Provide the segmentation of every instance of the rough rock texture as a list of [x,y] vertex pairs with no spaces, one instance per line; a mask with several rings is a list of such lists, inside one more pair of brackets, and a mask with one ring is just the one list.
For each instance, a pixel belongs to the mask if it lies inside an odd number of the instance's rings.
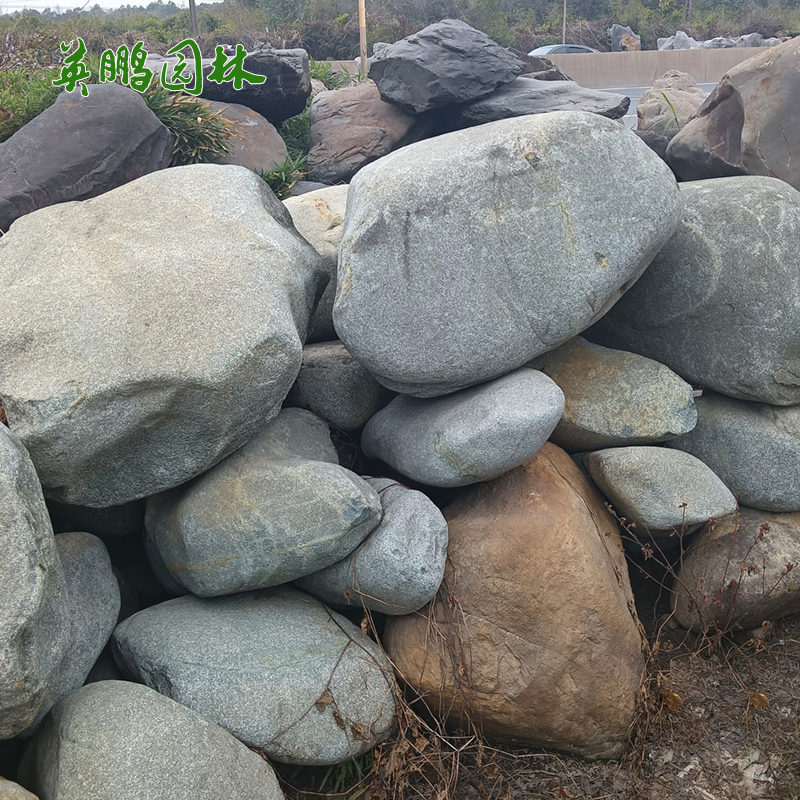
[[707,93],[700,89],[694,79],[687,73],[676,70],[670,70],[654,82],[653,87],[644,93],[637,107],[638,130],[649,130],[671,139],[684,127],[706,99]]
[[703,461],[714,471],[745,506],[775,512],[800,512],[800,406],[785,408],[737,400],[707,391],[697,402],[698,424],[692,432],[670,442],[670,446],[689,453]]
[[524,63],[525,67],[524,76],[541,80],[549,80],[553,81],[564,80],[570,81],[572,79],[550,60],[542,56],[533,56],[512,47],[508,49]]
[[692,543],[683,559],[672,597],[676,621],[694,631],[717,627],[726,631],[759,627],[765,621],[800,612],[800,513],[774,514],[742,507],[738,513],[703,528]]
[[84,532],[58,534],[55,539],[64,574],[69,612],[70,635],[69,646],[57,676],[53,679],[35,720],[24,732],[25,737],[33,734],[44,716],[56,702],[82,686],[95,662],[109,640],[116,625],[120,607],[120,588],[113,573],[107,550],[99,538]]
[[635,523],[639,530],[666,531],[705,522],[711,518],[719,518],[735,512],[737,505],[736,499],[717,476],[701,461],[686,453],[660,447],[636,446],[600,450],[584,455],[583,464],[594,481],[609,499],[617,514],[629,523]]
[[286,405],[308,409],[338,430],[351,431],[359,429],[393,398],[393,393],[377,382],[366,369],[349,354],[340,341],[308,345],[304,348],[302,365],[296,381],[287,397]]
[[635,130],[634,133],[663,160],[666,161],[666,151],[670,140],[666,137],[651,131],[643,131]]
[[676,228],[682,210],[676,182],[668,168],[649,148],[617,123],[589,113],[555,112],[497,122],[412,145],[360,171],[351,185],[340,257],[334,320],[338,334],[350,352],[387,387],[420,397],[443,394],[502,375],[566,341],[600,318],[642,272]]
[[414,480],[433,486],[454,487],[492,479],[528,460],[541,448],[557,424],[564,410],[564,395],[555,383],[541,372],[522,369],[485,384],[460,391],[448,396],[428,399],[399,396],[369,421],[362,435],[361,446],[366,456],[383,461]]
[[26,752],[22,763],[20,781],[38,793],[40,800],[184,800],[284,800],[277,779],[268,763],[225,731],[186,708],[144,686],[128,682],[104,681],[84,687],[59,703],[47,718]]
[[375,81],[383,99],[416,114],[453,103],[468,102],[491,92],[499,86],[512,81],[525,70],[525,66],[521,60],[481,32],[459,20],[445,19],[383,49],[376,55],[369,67],[369,77]]
[[273,125],[278,127],[287,119],[301,113],[304,109],[311,90],[308,53],[302,49],[277,50],[272,48],[266,48],[249,53],[243,62],[244,70],[255,74],[266,76],[266,80],[259,84],[244,83],[242,89],[236,90],[232,82],[219,84],[209,81],[207,77],[211,70],[210,64],[204,60],[203,72],[204,76],[202,97],[210,100],[244,105],[266,118]]
[[260,170],[268,171],[285,161],[288,153],[285,143],[275,127],[262,115],[245,106],[234,103],[223,103],[210,101],[206,104],[222,118],[228,121],[236,134],[227,141],[233,153],[229,156],[217,159],[214,163],[229,165],[239,165],[254,171]]
[[0,739],[11,738],[27,727],[34,719],[57,675],[70,643],[69,617],[64,574],[36,472],[20,440],[4,426],[0,426],[0,590]]
[[308,320],[325,278],[316,251],[295,232],[287,211],[258,176],[238,166],[194,165],[156,172],[85,203],[63,204],[24,217],[0,242],[0,264],[17,266],[0,294],[0,384],[9,423],[28,448],[47,495],[60,502],[98,507],[121,504],[187,481],[248,441],[277,412],[299,369]]
[[641,37],[633,32],[630,27],[614,23],[611,27],[607,29],[607,34],[611,43],[611,52],[636,51],[641,51]]
[[[454,723],[468,715],[488,735],[576,752],[588,757],[613,757],[622,751],[634,713],[634,701],[644,669],[641,640],[618,530],[594,489],[566,453],[548,442],[532,460],[492,482],[471,488],[444,510],[450,531],[449,557],[453,570],[426,614],[390,618],[383,641],[398,671],[416,689],[427,693],[428,707],[449,714]],[[457,598],[453,609],[447,601],[451,594]]]
[[800,403],[800,272],[797,268],[797,253],[800,248],[800,193],[775,178],[741,177],[682,184],[685,211],[681,224],[642,277],[587,337],[607,346],[634,351],[667,365],[687,381],[736,397],[782,405]]
[[584,111],[615,119],[621,118],[627,113],[630,103],[630,98],[617,94],[584,88],[569,80],[548,81],[538,80],[525,76],[499,88],[491,94],[459,108],[447,116],[448,128],[454,130],[514,117],[558,111]]
[[247,745],[260,747],[270,757],[283,762],[316,765],[333,764],[356,757],[390,736],[395,708],[392,669],[375,644],[345,618],[327,609],[318,600],[285,587],[208,600],[187,596],[145,610],[122,622],[114,633],[115,655],[133,676],[223,727]]
[[165,567],[180,584],[199,596],[208,597],[279,585],[336,563],[354,550],[380,521],[381,505],[377,493],[360,477],[339,465],[326,424],[306,410],[285,408],[266,428],[243,447],[190,484],[148,499],[146,527]]
[[50,500],[46,502],[54,532],[59,533],[78,531],[84,531],[100,537],[122,537],[141,534],[144,527],[145,499],[140,499],[118,506],[95,508],[65,504]]
[[692,431],[697,421],[692,387],[662,364],[635,354],[594,345],[578,336],[556,349],[539,357],[527,365],[546,373],[565,394],[565,406],[562,418],[550,438],[554,443],[570,452],[620,446],[656,443]]
[[167,167],[171,161],[173,138],[168,130],[149,109],[138,92],[115,83],[89,86],[89,95],[84,98],[79,90],[72,93],[62,92],[54,104],[24,126],[0,146],[0,231],[6,232],[14,220],[37,209],[58,203],[94,197],[146,174]]
[[37,797],[21,787],[18,783],[12,782],[0,777],[0,800],[40,800]]
[[382,100],[376,86],[370,83],[323,92],[313,100],[310,111],[309,151],[306,170],[312,180],[333,183],[348,181],[364,166],[399,148],[433,134],[437,120],[436,115],[426,114],[418,117]]
[[311,318],[306,344],[337,339],[332,319],[332,312],[336,289],[338,252],[343,229],[348,189],[347,185],[327,187],[289,198],[283,202],[298,232],[310,243],[322,258],[322,265],[331,278]]
[[694,38],[690,36],[684,31],[678,30],[674,36],[669,37],[657,38],[657,44],[658,50],[677,50],[696,49],[699,43]]
[[297,581],[297,585],[330,605],[362,607],[362,602],[370,609],[392,615],[410,614],[428,603],[438,591],[445,570],[448,536],[447,524],[440,511],[426,495],[385,478],[367,478],[368,483],[376,489],[381,497],[383,517],[379,525],[354,553],[336,564]]
[[791,156],[800,151],[800,71],[796,68],[800,55],[800,38],[794,38],[733,67],[722,79],[692,120],[672,141],[668,150],[668,158],[676,173],[684,180],[748,174],[774,176],[800,189],[800,159]]

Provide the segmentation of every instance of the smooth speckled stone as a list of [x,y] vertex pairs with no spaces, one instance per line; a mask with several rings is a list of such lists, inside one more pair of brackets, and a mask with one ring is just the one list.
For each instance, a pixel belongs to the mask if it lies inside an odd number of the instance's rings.
[[309,596],[287,587],[281,587],[209,600],[188,596],[145,609],[119,625],[113,636],[115,655],[128,674],[222,726],[247,745],[258,747],[274,760],[311,765],[328,765],[352,759],[388,738],[392,729],[395,704],[392,669],[381,650],[354,625]]
[[284,800],[272,767],[262,758],[221,728],[202,718],[189,709],[142,685],[118,681],[104,681],[83,687],[58,703],[47,717],[24,755],[20,770],[20,781],[38,793],[40,800],[224,800]]
[[642,446],[607,449],[585,454],[583,463],[591,477],[609,499],[617,514],[641,529],[657,532],[694,525],[733,513],[737,507],[737,501],[720,479],[701,461],[686,453],[661,447]]
[[18,784],[0,777],[0,800],[40,800],[36,796],[27,791]]
[[[150,550],[157,548],[160,561],[178,583],[198,596],[211,597],[283,584],[337,562],[355,549],[380,521],[381,508],[379,496],[361,477],[339,465],[327,424],[306,410],[292,408],[283,410],[256,438],[194,482],[148,499],[146,522]],[[149,557],[159,572],[159,558]]]
[[399,396],[369,421],[362,435],[362,448],[368,457],[380,459],[414,480],[433,486],[455,487],[492,479],[526,461],[540,449],[558,423],[564,408],[564,395],[555,383],[543,373],[527,369],[521,369],[491,382],[443,397],[426,399]]
[[695,426],[697,419],[692,387],[664,365],[633,353],[605,348],[577,336],[557,349],[539,357],[527,365],[548,374],[565,394],[564,414],[550,438],[554,443],[570,452],[610,447],[649,444],[663,441],[688,432]]
[[385,478],[368,478],[367,482],[378,491],[383,509],[382,521],[368,538],[348,557],[330,567],[298,580],[297,585],[330,605],[342,607],[366,605],[370,609],[391,615],[412,614],[430,601],[439,589],[446,565],[448,534],[447,524],[440,510],[426,495]]
[[690,453],[708,465],[738,498],[741,504],[766,511],[781,512],[800,511],[800,406],[781,407],[738,400],[706,391],[698,401],[698,424],[692,432],[670,442],[669,446]]

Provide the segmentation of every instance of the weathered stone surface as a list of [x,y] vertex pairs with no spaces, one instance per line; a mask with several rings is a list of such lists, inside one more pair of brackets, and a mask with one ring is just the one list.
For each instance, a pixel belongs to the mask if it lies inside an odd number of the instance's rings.
[[0,800],[40,800],[37,797],[21,787],[18,783],[12,782],[0,777]]
[[190,484],[149,498],[145,525],[166,568],[182,586],[200,596],[208,597],[279,585],[336,563],[354,550],[380,521],[381,507],[379,496],[362,478],[340,466],[326,424],[305,409],[287,408],[246,445]]
[[138,92],[115,83],[88,86],[89,94],[84,98],[79,90],[72,93],[62,92],[56,102],[0,145],[0,231],[6,232],[14,220],[37,209],[63,202],[94,197],[146,174],[167,167],[172,157],[173,136],[147,106]]
[[569,452],[619,446],[649,444],[663,441],[693,430],[697,420],[692,387],[662,364],[635,354],[594,345],[578,336],[560,347],[535,359],[527,366],[545,372],[565,394],[565,406],[562,418],[549,439]]
[[800,513],[777,514],[741,507],[738,513],[706,526],[697,535],[683,558],[672,597],[676,620],[683,626],[694,630],[721,629],[725,631],[760,627],[764,621],[800,612],[800,569],[794,569],[800,565]]
[[[242,445],[276,414],[299,369],[307,323],[325,278],[315,251],[294,231],[288,212],[258,176],[240,167],[204,164],[159,171],[87,202],[54,206],[22,218],[0,242],[0,268],[9,276],[0,295],[0,384],[10,425],[27,446],[47,495],[60,502],[97,507],[121,504],[187,481]],[[191,213],[166,213],[165,209],[191,209]]]
[[0,590],[0,739],[11,738],[23,730],[34,720],[67,653],[70,640],[65,578],[36,472],[20,440],[4,426],[0,426]]
[[536,56],[530,55],[513,47],[508,49],[524,63],[525,67],[523,74],[524,76],[540,80],[572,80],[563,71],[550,60],[542,56]]
[[58,674],[53,678],[35,720],[23,733],[27,737],[34,733],[45,715],[56,702],[82,686],[90,671],[109,639],[116,625],[120,606],[120,588],[113,573],[107,550],[99,538],[84,532],[58,534],[55,539],[59,557],[63,568],[69,614],[70,637],[67,651]]
[[489,93],[501,85],[510,82],[524,71],[525,66],[521,60],[481,32],[459,20],[445,19],[383,49],[376,54],[369,68],[369,77],[375,81],[383,99],[416,114],[453,103],[465,103]]
[[428,399],[399,396],[369,421],[362,435],[361,444],[366,456],[382,460],[410,478],[430,486],[455,487],[492,479],[528,460],[541,448],[557,424],[564,410],[564,395],[555,383],[541,372],[522,369],[490,382],[443,397]]
[[84,531],[100,537],[123,537],[141,534],[144,527],[145,499],[140,499],[118,506],[95,508],[65,504],[50,500],[46,502],[54,532],[59,533],[78,531]]
[[308,345],[304,348],[302,366],[294,385],[287,396],[286,405],[308,409],[338,430],[352,431],[360,428],[393,398],[393,393],[377,382],[366,369],[349,354],[340,341]]
[[207,105],[220,117],[228,121],[236,134],[228,140],[232,155],[217,159],[215,163],[227,165],[239,165],[254,171],[260,170],[269,171],[286,160],[288,153],[285,143],[275,127],[262,115],[243,105],[235,103],[224,103],[208,101]]
[[84,687],[60,702],[46,719],[25,754],[21,768],[20,780],[38,793],[41,800],[143,800],[151,798],[180,800],[284,800],[277,779],[268,763],[228,733],[181,705],[144,686],[128,682],[104,681]]
[[329,188],[327,184],[315,181],[305,181],[301,180],[296,182],[292,187],[289,192],[290,197],[295,197],[322,189]]
[[615,22],[611,27],[607,29],[607,34],[611,43],[611,50],[614,52],[630,51],[641,51],[641,37],[633,32],[629,26],[623,26]]
[[380,494],[383,512],[382,521],[368,538],[349,556],[336,564],[297,581],[297,585],[331,605],[341,607],[354,606],[360,608],[363,602],[370,609],[392,615],[410,614],[427,604],[437,593],[443,577],[446,563],[448,535],[447,523],[439,510],[426,495],[385,478],[367,478],[368,483]]
[[694,38],[690,36],[684,31],[678,30],[674,36],[659,38],[657,40],[657,46],[658,50],[679,50],[696,49],[699,43]]
[[266,118],[273,125],[278,127],[287,119],[301,113],[304,109],[311,90],[308,53],[302,49],[280,50],[269,47],[249,53],[244,59],[243,66],[246,71],[267,77],[261,84],[244,83],[240,90],[236,90],[232,82],[219,84],[207,80],[212,68],[208,61],[204,60],[202,97],[210,100],[244,105]]
[[705,463],[714,471],[745,506],[773,512],[793,512],[800,510],[800,406],[785,408],[737,400],[707,391],[697,402],[698,422],[693,432],[672,441],[669,445],[691,454]]
[[627,113],[630,103],[630,98],[617,94],[584,88],[573,82],[564,80],[552,81],[537,80],[529,77],[520,77],[511,83],[500,87],[492,93],[467,105],[458,107],[452,115],[448,113],[447,122],[450,129],[459,129],[515,117],[557,111],[584,111],[615,119],[621,118]]
[[668,150],[668,158],[676,173],[684,180],[748,174],[770,176],[783,180],[800,190],[800,160],[791,156],[800,150],[800,72],[797,67],[800,50],[800,38],[794,38],[733,67],[722,79],[695,116],[672,141]]
[[633,132],[663,160],[666,161],[666,151],[670,140],[666,137],[649,130],[642,131],[636,130]]
[[337,264],[346,208],[348,185],[327,187],[286,199],[284,203],[298,232],[312,245],[322,259],[322,265],[331,278],[311,318],[306,344],[337,339],[332,319],[332,312],[336,289]]
[[[495,481],[473,487],[444,510],[450,531],[449,559],[453,566],[436,600],[425,614],[390,618],[383,641],[400,674],[427,697],[428,706],[459,721],[468,716],[490,736],[572,751],[591,757],[614,757],[625,744],[644,667],[642,645],[618,530],[595,490],[564,452],[548,442],[532,460]],[[448,602],[451,593],[457,599],[453,609]]]
[[741,177],[682,184],[684,215],[681,224],[642,277],[586,337],[601,344],[639,353],[667,365],[687,381],[736,397],[782,405],[800,403],[800,275],[795,262],[800,243],[800,193],[775,178]]
[[700,460],[680,451],[657,447],[636,446],[600,450],[586,454],[582,462],[592,478],[609,499],[617,514],[636,526],[640,531],[661,532],[705,522],[711,518],[719,518],[735,512],[737,505],[736,499],[717,476]]
[[370,83],[323,92],[313,100],[310,111],[309,149],[307,167],[311,180],[329,183],[348,181],[364,166],[406,145],[425,138],[433,133],[437,118],[429,113],[419,117],[382,100],[375,84]]
[[260,747],[274,760],[313,765],[333,764],[356,757],[390,736],[395,708],[392,668],[375,644],[345,618],[327,609],[318,601],[287,586],[221,598],[203,599],[187,596],[144,610],[120,624],[114,634],[115,654],[133,676],[221,726],[248,745]]
[[666,165],[632,134],[611,120],[582,112],[555,112],[507,120],[441,136],[395,152],[360,171],[351,185],[340,256],[334,323],[347,349],[387,387],[418,396],[437,396],[503,375],[571,338],[600,318],[643,271],[674,230],[680,218],[681,205],[676,182]]
[[670,70],[654,82],[653,87],[642,96],[637,108],[638,130],[649,130],[671,139],[683,128],[704,102],[707,95],[689,74],[678,70]]

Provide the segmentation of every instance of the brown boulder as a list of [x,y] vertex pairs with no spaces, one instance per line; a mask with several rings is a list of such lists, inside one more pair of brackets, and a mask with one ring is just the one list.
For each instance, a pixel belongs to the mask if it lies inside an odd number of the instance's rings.
[[434,117],[430,114],[415,115],[382,100],[375,84],[371,82],[360,85],[322,92],[314,98],[310,111],[309,151],[307,165],[310,179],[330,183],[349,181],[361,167],[403,146],[425,138],[434,132]]
[[668,162],[680,179],[688,181],[706,178],[742,175],[776,176],[800,190],[800,159],[791,157],[800,151],[800,38],[795,38],[771,48],[736,66],[727,73],[685,127],[672,139],[667,152]]
[[438,596],[424,613],[389,620],[383,641],[400,675],[454,723],[461,724],[468,718],[490,736],[575,752],[588,757],[604,758],[619,755],[634,715],[635,701],[644,669],[643,641],[632,598],[619,532],[599,495],[565,452],[548,442],[530,461],[493,481],[472,486],[444,510],[450,533],[448,574]]

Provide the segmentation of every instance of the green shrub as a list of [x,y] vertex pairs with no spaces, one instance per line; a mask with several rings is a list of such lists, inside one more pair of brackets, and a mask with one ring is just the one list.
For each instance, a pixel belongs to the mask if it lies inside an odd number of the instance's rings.
[[60,87],[54,87],[51,82],[58,77],[58,70],[50,68],[32,66],[34,67],[18,67],[0,72],[0,142],[4,141],[24,125],[54,103],[60,91]]
[[282,164],[274,166],[270,171],[257,170],[257,174],[265,181],[280,200],[286,199],[297,181],[305,177],[304,169],[306,162],[305,155],[295,159],[290,153]]

